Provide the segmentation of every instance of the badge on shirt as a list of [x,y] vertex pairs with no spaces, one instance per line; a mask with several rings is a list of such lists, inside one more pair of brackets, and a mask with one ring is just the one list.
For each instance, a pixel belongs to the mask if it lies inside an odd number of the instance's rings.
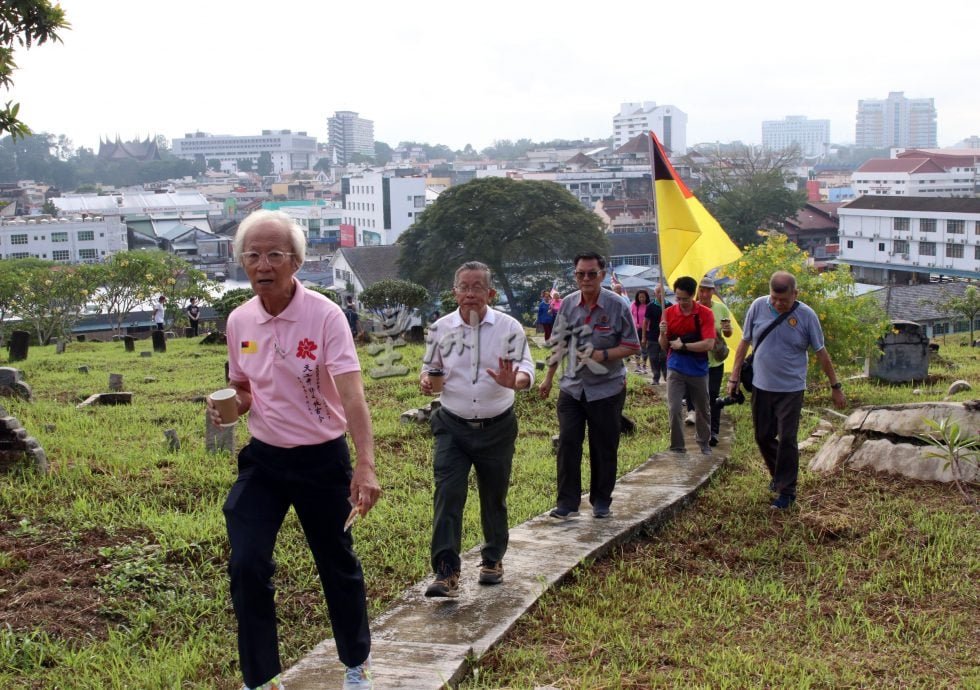
[[241,354],[256,354],[258,351],[257,341],[241,341],[241,345],[240,350]]
[[787,321],[790,326],[795,328],[798,324],[798,320],[794,317],[791,317],[787,319]]

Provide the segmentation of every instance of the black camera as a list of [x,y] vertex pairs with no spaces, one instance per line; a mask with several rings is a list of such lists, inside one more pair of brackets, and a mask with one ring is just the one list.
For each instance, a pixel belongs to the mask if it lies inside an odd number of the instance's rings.
[[730,405],[737,404],[741,404],[745,402],[745,394],[740,390],[736,390],[736,392],[732,395],[716,398],[715,404],[720,408]]

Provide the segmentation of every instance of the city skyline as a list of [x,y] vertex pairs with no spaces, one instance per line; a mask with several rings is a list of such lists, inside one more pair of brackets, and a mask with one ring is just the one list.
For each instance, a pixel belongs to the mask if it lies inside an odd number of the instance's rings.
[[[820,6],[820,15],[790,17],[776,0],[754,2],[752,14],[726,3],[707,1],[694,13],[627,0],[597,19],[593,3],[520,3],[502,0],[488,13],[437,0],[421,11],[399,4],[334,7],[299,1],[279,14],[222,0],[206,3],[175,0],[163,10],[145,0],[61,1],[72,29],[62,33],[63,43],[15,50],[14,87],[2,98],[21,103],[21,115],[34,131],[68,135],[75,145],[97,149],[100,138],[128,140],[163,134],[169,141],[194,131],[244,136],[268,129],[303,131],[326,144],[328,118],[340,110],[352,110],[375,123],[375,139],[393,145],[407,141],[482,149],[499,140],[603,139],[613,134],[613,120],[622,102],[650,101],[678,107],[688,115],[687,144],[712,141],[760,143],[762,122],[794,115],[830,120],[832,143],[854,142],[858,100],[885,98],[890,91],[902,91],[910,98],[934,98],[938,115],[938,144],[945,147],[980,131],[980,94],[969,86],[980,51],[973,41],[951,41],[925,58],[902,35],[910,30],[899,16],[833,0]],[[931,6],[933,23],[948,28],[972,11],[967,1],[941,0]],[[801,42],[799,36],[812,36],[812,46]]]

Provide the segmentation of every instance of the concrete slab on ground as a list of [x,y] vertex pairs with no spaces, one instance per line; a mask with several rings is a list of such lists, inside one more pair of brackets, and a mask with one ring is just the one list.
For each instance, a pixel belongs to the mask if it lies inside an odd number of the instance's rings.
[[[661,452],[617,481],[610,518],[594,519],[584,495],[580,517],[561,522],[543,514],[511,529],[508,551],[504,559],[505,579],[500,586],[481,586],[477,581],[481,557],[478,546],[462,555],[460,597],[452,599],[428,599],[423,596],[430,579],[415,584],[371,623],[374,682],[376,690],[402,689],[433,690],[455,685],[468,673],[470,660],[479,658],[504,637],[522,615],[549,589],[585,560],[599,558],[615,547],[662,523],[692,499],[729,455],[731,427],[724,418],[720,442],[710,457],[696,451],[684,454]],[[343,672],[332,638],[322,642],[282,676],[287,690],[335,690],[343,685]],[[690,427],[686,429],[688,448],[698,449]]]

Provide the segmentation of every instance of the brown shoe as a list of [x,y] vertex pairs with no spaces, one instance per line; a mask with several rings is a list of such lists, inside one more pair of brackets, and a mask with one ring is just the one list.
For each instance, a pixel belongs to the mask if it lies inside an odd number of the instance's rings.
[[443,562],[439,566],[439,570],[434,581],[426,588],[425,597],[449,597],[453,598],[459,596],[459,572],[455,571],[447,564]]
[[503,570],[502,561],[493,562],[483,561],[480,568],[479,583],[485,585],[494,585],[502,583],[503,579]]

